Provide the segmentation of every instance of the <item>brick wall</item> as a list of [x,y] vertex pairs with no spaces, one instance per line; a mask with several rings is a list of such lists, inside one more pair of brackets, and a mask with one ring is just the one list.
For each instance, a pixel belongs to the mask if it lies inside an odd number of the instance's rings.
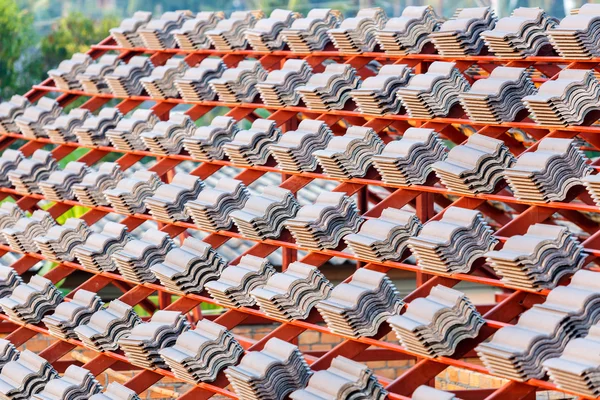
[[[434,379],[436,388],[447,390],[459,390],[476,388],[487,389],[497,388],[507,382],[503,379],[453,367],[449,367]],[[338,337],[313,331],[306,331],[299,336],[296,343],[302,351],[324,352],[330,350],[342,341]],[[365,362],[378,375],[391,380],[399,376],[414,364],[414,360],[390,360],[386,361]],[[259,340],[274,330],[277,325],[254,325],[250,326],[242,326],[234,328],[233,333],[255,340]],[[35,352],[39,352],[51,345],[57,340],[39,334],[24,345],[19,349],[28,349]],[[168,378],[164,378],[154,386],[179,394],[185,393],[191,386]],[[172,399],[177,394],[170,396],[162,392],[148,390],[140,395],[141,399]],[[537,400],[550,400],[573,399],[560,393],[548,392],[538,392]],[[115,381],[114,377],[105,372],[97,378],[104,387],[110,381]],[[77,350],[85,357],[91,358],[97,354],[90,350]],[[118,372],[128,378],[134,375],[135,371]],[[395,335],[389,334],[385,339],[391,342],[397,342]],[[469,362],[479,363],[479,359],[468,359]],[[71,355],[67,355],[64,359],[69,359]],[[220,396],[215,396],[214,399],[220,399]],[[115,379],[121,383],[120,379]]]
[[460,390],[474,388],[486,389],[499,388],[507,381],[501,378],[493,377],[475,372],[469,371],[451,366],[436,377],[436,387],[443,390]]

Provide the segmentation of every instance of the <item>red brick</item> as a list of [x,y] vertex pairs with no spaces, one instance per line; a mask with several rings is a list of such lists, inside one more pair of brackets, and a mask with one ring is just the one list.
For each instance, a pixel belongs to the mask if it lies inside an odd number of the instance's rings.
[[324,334],[320,335],[322,336],[321,339],[322,343],[328,343],[337,344],[341,342],[342,340],[342,338],[332,335]]
[[319,343],[321,339],[321,336],[319,332],[310,331],[306,331],[299,336],[299,343],[302,344],[312,344]]
[[315,351],[328,351],[332,349],[333,347],[332,345],[328,344],[314,344],[310,346],[310,350]]

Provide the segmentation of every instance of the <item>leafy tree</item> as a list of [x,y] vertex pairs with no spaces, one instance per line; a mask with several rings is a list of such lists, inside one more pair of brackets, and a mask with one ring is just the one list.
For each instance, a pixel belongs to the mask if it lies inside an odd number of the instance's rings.
[[17,4],[14,0],[0,0],[0,99],[5,99],[16,93],[26,90],[29,84],[28,80],[19,72],[19,65],[22,60],[24,55],[35,39],[35,37],[32,27],[33,17],[25,11],[20,10]]
[[39,47],[39,56],[32,60],[31,72],[39,80],[43,79],[47,71],[55,67],[62,61],[71,57],[74,53],[87,51],[90,45],[98,42],[105,38],[109,33],[110,28],[117,26],[120,22],[118,18],[112,16],[96,21],[79,13],[71,13],[56,22],[48,35],[42,38]]

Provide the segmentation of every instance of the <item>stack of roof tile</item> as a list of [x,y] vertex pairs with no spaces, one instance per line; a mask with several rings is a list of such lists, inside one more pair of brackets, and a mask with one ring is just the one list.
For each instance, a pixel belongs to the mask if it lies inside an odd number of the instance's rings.
[[43,127],[49,139],[56,143],[64,143],[77,141],[77,137],[74,133],[74,130],[82,125],[86,119],[93,116],[89,110],[81,108],[74,108],[67,114],[63,114],[49,124]]
[[235,11],[226,19],[219,21],[214,29],[206,31],[206,35],[214,47],[218,50],[223,51],[244,50],[247,46],[247,41],[245,34],[248,30],[253,28],[258,20],[264,16],[263,12],[259,10],[253,11]]
[[28,350],[23,350],[19,355],[18,359],[8,362],[2,369],[0,373],[0,396],[6,399],[24,400],[29,399],[35,394],[43,390],[48,381],[58,377],[58,373],[47,360]]
[[41,210],[35,210],[31,216],[20,218],[13,226],[3,229],[2,233],[11,248],[15,251],[23,253],[38,253],[38,248],[34,242],[34,238],[42,236],[46,234],[50,228],[54,226],[56,222],[48,212]]
[[156,114],[151,110],[147,109],[137,109],[128,117],[122,118],[115,127],[106,132],[106,136],[115,148],[125,151],[146,150],[147,148],[145,144],[141,138],[141,134],[148,131],[151,131],[160,120]]
[[330,367],[326,370],[321,370],[314,373],[311,377],[306,388],[292,392],[289,397],[293,400],[319,400],[342,399],[359,399],[382,400],[386,397],[387,392],[379,382],[371,369],[365,365],[341,356],[337,356],[331,362]]
[[318,303],[316,307],[332,332],[354,337],[373,336],[378,330],[380,326],[388,317],[398,314],[403,307],[403,303],[396,288],[392,282],[385,274],[360,267],[353,275],[349,282],[340,284],[333,289],[329,298]]
[[140,137],[151,152],[163,155],[176,154],[180,153],[183,148],[183,142],[184,138],[192,136],[196,128],[193,120],[186,114],[182,112],[174,112],[169,115],[169,120],[157,122],[152,129],[141,133]]
[[132,17],[124,19],[121,23],[119,27],[110,29],[111,37],[117,42],[119,46],[127,48],[144,47],[144,44],[139,34],[138,30],[145,27],[152,18],[152,12],[138,11],[133,14]]
[[483,49],[485,44],[481,33],[494,28],[497,19],[493,10],[489,7],[480,7],[476,8],[466,8],[457,10],[456,14],[449,20],[441,24],[439,31],[433,32],[429,35],[436,48],[441,55],[445,57],[460,57],[468,55],[478,55]]
[[348,244],[353,253],[362,259],[378,262],[383,262],[389,260],[399,260],[407,248],[409,238],[416,235],[422,227],[420,221],[414,213],[409,212],[393,208],[387,208],[382,211],[380,218],[369,219],[362,224],[358,233],[346,235],[343,240]]
[[73,185],[72,189],[79,202],[90,207],[95,207],[110,204],[104,195],[104,191],[114,188],[123,177],[123,173],[117,163],[106,162],[101,164],[97,170],[93,170],[89,173],[85,175],[83,179],[80,183]]
[[91,116],[85,120],[81,126],[75,128],[73,132],[80,144],[91,147],[104,146],[110,145],[106,133],[109,130],[115,128],[123,116],[118,108],[104,108],[95,116]]
[[269,150],[276,160],[280,169],[285,171],[300,172],[309,172],[315,170],[318,164],[316,158],[313,154],[315,151],[325,149],[334,135],[329,127],[325,122],[318,120],[305,119],[300,122],[296,131],[289,131],[282,135],[277,143],[269,145]]
[[359,126],[353,126],[348,128],[344,136],[336,136],[331,139],[325,149],[317,151],[313,153],[326,174],[335,178],[344,179],[348,179],[365,176],[373,161],[373,157],[381,152],[386,145],[373,129]]
[[415,390],[411,396],[412,400],[459,400],[453,393],[447,392],[440,390],[435,389],[429,386],[421,385]]
[[5,339],[0,339],[0,370],[10,361],[14,361],[18,358],[20,354],[16,347],[9,341]]
[[460,102],[470,119],[481,122],[494,124],[513,121],[521,110],[525,109],[522,99],[526,96],[533,95],[537,90],[529,75],[528,71],[524,68],[498,67],[492,71],[487,79],[477,80],[472,86],[470,90],[460,93]]
[[26,97],[18,95],[13,95],[9,100],[0,103],[0,133],[18,132],[19,129],[15,122],[16,118],[22,115],[26,108],[32,105]]
[[225,327],[203,318],[197,324],[195,329],[186,331],[178,337],[174,346],[163,348],[159,353],[174,373],[177,378],[189,382],[197,383],[214,381],[220,372],[227,367],[237,364],[244,352],[243,348]]
[[165,347],[169,347],[175,344],[176,340],[181,334],[189,329],[189,324],[185,316],[181,312],[172,311],[158,310],[151,318],[149,322],[142,323],[133,327],[130,333],[124,336],[117,341],[131,363],[140,367],[153,369],[158,368],[165,368],[168,366],[158,352]]
[[212,12],[207,11],[197,13],[194,18],[186,20],[181,27],[172,31],[175,40],[181,49],[190,51],[209,48],[211,43],[206,34],[206,32],[215,28],[218,22],[224,19],[224,13],[220,11]]
[[296,91],[301,95],[303,101],[308,108],[325,111],[343,109],[346,103],[350,98],[350,93],[353,89],[357,89],[360,84],[360,79],[355,69],[350,64],[337,64],[333,63],[326,66],[323,73],[313,74],[305,85],[296,87]]
[[401,140],[392,141],[386,144],[383,150],[380,154],[375,154],[372,158],[375,167],[379,172],[382,178],[385,183],[406,186],[423,184],[433,170],[432,166],[437,161],[445,159],[447,149],[437,133],[433,129],[419,128],[409,128],[404,133]]
[[202,161],[209,161],[220,160],[224,158],[225,154],[223,146],[226,143],[231,142],[238,131],[238,127],[234,118],[225,116],[217,116],[211,121],[210,125],[196,128],[192,136],[184,138],[183,143],[184,148],[196,159]]
[[162,183],[160,177],[154,172],[143,170],[138,170],[131,177],[122,179],[118,182],[114,188],[111,188],[103,192],[107,200],[119,213],[126,214],[132,214],[144,212],[147,208],[144,201],[149,197],[151,197],[157,189]]
[[402,345],[410,351],[424,357],[432,357],[449,356],[454,354],[458,345],[464,340],[476,337],[485,321],[472,303],[462,292],[440,285],[435,285],[427,297],[418,298],[409,303],[407,310],[404,314],[393,316],[387,320],[395,332]]
[[74,254],[84,268],[88,269],[95,272],[114,272],[117,268],[111,257],[117,251],[122,250],[125,244],[132,239],[128,232],[127,226],[113,222],[107,222],[100,233],[93,233],[87,238],[85,242],[74,249]]
[[53,285],[51,281],[38,275],[33,275],[28,284],[22,283],[16,286],[9,297],[0,298],[0,306],[5,314],[13,321],[20,323],[38,324],[46,313],[53,311],[62,301],[63,297],[60,291]]
[[163,99],[177,97],[178,93],[176,86],[174,84],[175,81],[183,76],[188,67],[188,65],[183,58],[170,58],[164,65],[155,67],[149,76],[142,77],[140,81],[151,98]]
[[222,60],[218,58],[205,58],[198,66],[187,69],[183,76],[175,80],[175,86],[183,100],[187,102],[210,101],[215,100],[217,94],[210,82],[223,76],[226,67]]
[[34,105],[30,105],[24,109],[23,113],[14,117],[14,123],[23,136],[30,139],[43,138],[48,137],[43,127],[50,124],[60,116],[63,110],[59,103],[50,98],[43,97]]
[[504,171],[505,177],[515,197],[522,200],[542,202],[555,201],[560,201],[565,199],[570,189],[581,184],[581,179],[594,170],[587,163],[587,158],[580,148],[577,139],[546,138],[540,141],[535,152],[528,152],[520,156],[512,167]]
[[141,82],[141,78],[150,75],[154,67],[150,58],[142,56],[134,56],[129,60],[127,64],[118,65],[112,73],[106,75],[104,78],[112,93],[116,96],[123,97],[127,97],[139,95],[143,92],[144,88]]
[[316,266],[305,264],[301,262],[292,262],[284,272],[275,274],[269,278],[264,286],[254,289],[250,293],[257,301],[262,311],[272,317],[289,321],[307,318],[312,309],[318,302],[327,298],[334,287]]
[[357,53],[370,52],[374,50],[377,44],[376,35],[377,31],[382,28],[387,20],[387,17],[384,10],[378,7],[373,8],[367,8],[359,10],[356,17],[344,19],[339,26],[328,30],[327,33],[336,48],[343,53]]
[[592,70],[565,69],[558,74],[558,79],[545,82],[540,86],[537,94],[527,96],[522,99],[536,123],[543,125],[579,125],[584,122],[586,115],[591,111],[600,109],[600,105],[597,100],[600,95],[600,84]]
[[36,245],[40,250],[43,256],[48,260],[59,263],[66,261],[73,261],[75,258],[74,249],[85,242],[91,233],[90,229],[84,220],[76,218],[70,218],[62,225],[56,225],[50,228],[43,236],[35,237],[34,241]]
[[383,65],[377,75],[366,79],[364,81],[358,89],[353,90],[350,94],[361,113],[378,115],[391,114],[397,114],[400,110],[402,106],[400,99],[397,95],[398,90],[407,84],[411,76],[412,69],[405,64]]
[[137,325],[141,323],[141,318],[134,312],[133,307],[119,300],[115,299],[109,303],[108,307],[103,308],[92,314],[88,323],[75,327],[74,330],[79,339],[83,342],[85,346],[100,352],[118,350],[118,346],[117,341],[122,337],[130,332]]
[[475,133],[470,136],[464,144],[451,148],[445,160],[434,163],[432,167],[442,183],[452,191],[467,194],[492,193],[498,182],[502,179],[504,170],[511,167],[515,163],[515,158],[503,141]]
[[136,239],[126,242],[122,249],[118,250],[112,255],[112,259],[121,274],[129,280],[139,283],[156,281],[156,277],[150,268],[155,264],[163,262],[167,253],[175,247],[174,243],[167,233],[154,229],[148,229],[143,234],[140,239]]
[[158,220],[169,222],[173,223],[178,220],[186,220],[190,217],[184,207],[187,202],[196,198],[200,192],[204,187],[203,181],[195,175],[179,173],[175,175],[170,183],[159,186],[152,196],[145,200],[146,205],[150,213]]
[[324,192],[319,195],[314,203],[301,207],[296,216],[287,220],[284,225],[291,233],[299,246],[315,250],[332,249],[336,248],[344,236],[357,231],[363,220],[354,201],[344,193],[334,192]]
[[441,22],[440,18],[436,14],[432,6],[408,6],[404,8],[400,17],[390,18],[381,29],[376,32],[377,40],[381,47],[386,53],[402,55],[420,53],[426,45],[431,42],[429,34],[439,29]]
[[223,270],[219,279],[207,282],[205,286],[211,297],[221,304],[236,308],[256,305],[256,299],[249,294],[254,289],[265,285],[268,280],[276,271],[266,258],[261,258],[250,255],[246,255],[240,258],[239,264],[235,265],[230,265]]
[[589,194],[597,206],[600,206],[600,175],[587,175],[582,178],[582,182],[585,186]]
[[572,339],[566,346],[564,352],[560,356],[546,360],[543,365],[551,380],[560,388],[592,398],[600,397],[600,386],[598,383],[598,374],[600,371],[600,360],[598,357],[600,346],[600,324],[596,324],[591,327],[588,334],[585,337]]
[[73,199],[74,193],[72,189],[73,185],[81,182],[86,174],[92,171],[90,169],[85,163],[74,161],[72,161],[67,164],[63,170],[54,170],[45,181],[39,182],[39,186],[46,199],[57,202]]
[[547,34],[556,51],[563,57],[570,58],[588,58],[600,56],[600,48],[598,45],[600,38],[600,5],[589,3],[581,6],[576,14],[568,15],[557,25],[548,29]]
[[409,247],[416,258],[418,266],[424,270],[430,270],[439,273],[466,273],[470,271],[475,261],[494,248],[498,241],[493,235],[493,231],[488,225],[479,211],[455,207],[449,207],[440,220],[431,221],[424,225],[418,236],[409,239]]
[[77,339],[74,329],[76,327],[88,323],[92,314],[99,310],[104,304],[101,299],[96,293],[83,290],[77,290],[74,295],[72,300],[67,302],[63,302],[57,306],[53,314],[45,316],[42,320],[51,334],[63,339]]
[[259,195],[251,195],[246,202],[243,208],[233,211],[230,215],[238,229],[245,237],[251,238],[257,240],[262,240],[279,237],[284,227],[284,222],[298,213],[300,206],[293,193],[289,190],[274,186],[268,186],[263,189],[263,193]]
[[22,152],[18,150],[5,149],[0,157],[0,187],[7,187],[11,186],[11,182],[9,178],[8,173],[18,168],[19,163],[24,160],[24,156]]
[[312,69],[306,60],[296,59],[288,59],[283,65],[281,69],[269,72],[265,80],[257,84],[258,91],[263,102],[268,106],[282,107],[287,106],[295,106],[299,104],[301,98],[299,92],[295,91],[297,87],[307,84],[312,74]]
[[216,92],[220,101],[228,103],[251,103],[258,94],[257,84],[265,80],[268,74],[259,61],[251,60],[244,60],[239,63],[236,68],[226,69],[221,76],[211,80],[209,83],[213,91]]
[[0,297],[4,298],[9,296],[17,286],[23,283],[21,278],[12,267],[0,264]]
[[519,7],[512,12],[510,17],[503,18],[499,20],[493,30],[485,31],[481,33],[488,48],[497,56],[503,58],[521,58],[538,54],[541,49],[550,46],[550,40],[545,32],[557,25],[557,20],[549,16],[540,8],[529,8]]
[[192,13],[187,10],[179,10],[177,11],[164,12],[159,19],[155,18],[149,21],[145,26],[138,29],[137,32],[144,44],[144,47],[155,50],[161,50],[173,48],[175,47],[176,43],[173,31],[181,28],[186,21],[193,17]]
[[[6,228],[12,227],[16,224],[19,219],[27,217],[26,216],[25,212],[15,203],[4,201],[0,206],[0,233]],[[0,234],[0,243],[6,244],[3,235]]]
[[559,226],[542,224],[530,225],[525,235],[516,235],[507,239],[502,249],[489,252],[485,254],[489,263],[507,285],[520,288],[541,290],[554,288],[562,278],[575,272],[583,266],[586,256],[583,247],[572,233],[567,228]]
[[254,50],[267,52],[272,51],[282,50],[285,45],[283,37],[282,30],[289,28],[294,21],[300,16],[299,14],[288,10],[276,9],[271,12],[269,18],[258,20],[254,26],[250,29],[246,30],[245,35],[246,39]]
[[262,165],[266,163],[270,155],[268,150],[270,145],[276,143],[281,135],[281,130],[278,128],[275,120],[261,119],[256,119],[248,130],[241,130],[236,133],[233,140],[223,145],[224,150],[229,159],[236,165],[245,166],[249,166]]
[[263,350],[248,352],[242,359],[239,365],[229,367],[224,371],[240,400],[251,400],[284,399],[289,394],[306,386],[312,372],[303,357],[298,347],[276,338],[271,338],[265,345]]
[[216,183],[214,188],[207,188],[201,191],[196,199],[188,202],[185,206],[186,210],[196,225],[205,230],[212,231],[216,231],[229,229],[233,223],[233,221],[230,215],[234,210],[242,209],[250,196],[250,194],[246,187],[241,181],[229,178],[222,178]]
[[430,66],[427,73],[414,75],[410,80],[407,85],[398,89],[397,94],[410,117],[429,119],[436,117],[443,117],[449,114],[452,107],[459,102],[459,94],[463,92],[469,88],[469,84],[454,62],[445,62],[435,61]]
[[581,270],[574,274],[568,286],[558,286],[549,293],[544,303],[535,305],[520,316],[516,325],[504,327],[497,331],[489,342],[480,344],[476,349],[480,358],[491,373],[517,381],[525,381],[531,379],[541,379],[545,374],[542,363],[549,359],[559,357],[570,339],[585,335],[592,324],[597,323],[600,318],[600,274],[591,271]]
[[70,365],[61,377],[57,377],[49,381],[45,386],[42,392],[36,394],[31,397],[32,400],[77,400],[88,399],[93,395],[101,392],[103,388],[90,371],[81,367],[74,365]]
[[226,263],[219,254],[208,244],[192,237],[186,238],[181,247],[173,247],[166,255],[164,261],[154,265],[150,268],[164,286],[174,291],[185,293],[200,293],[204,290],[204,286],[206,282],[218,279]]
[[88,66],[92,63],[92,59],[88,54],[76,53],[68,60],[63,60],[56,69],[52,69],[48,71],[49,77],[53,80],[55,85],[60,89],[65,91],[72,90],[81,90],[81,84],[77,77],[80,73],[83,73]]
[[113,54],[107,54],[100,57],[96,62],[89,65],[84,71],[77,75],[77,79],[78,79],[84,92],[92,94],[110,94],[110,89],[105,79],[105,76],[111,74],[117,66],[121,64],[122,62],[121,58],[117,55]]
[[141,400],[139,396],[132,390],[116,382],[112,382],[107,385],[106,390],[102,393],[91,396],[88,400]]
[[323,50],[329,42],[329,38],[327,34],[327,30],[337,27],[339,23],[343,18],[339,11],[330,9],[322,8],[324,9],[311,9],[305,18],[296,19],[288,29],[284,29],[281,34],[285,42],[292,52],[301,53],[309,53],[316,51]]

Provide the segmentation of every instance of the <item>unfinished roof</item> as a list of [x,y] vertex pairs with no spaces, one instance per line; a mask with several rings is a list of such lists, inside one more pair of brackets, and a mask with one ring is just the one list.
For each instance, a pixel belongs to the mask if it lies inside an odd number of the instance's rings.
[[[335,9],[314,9],[304,17],[290,10],[274,10],[267,19],[262,11],[137,13],[112,31],[112,35],[89,52],[64,61],[49,73],[50,78],[24,95],[0,103],[0,191],[6,200],[0,207],[0,249],[6,254],[0,267],[0,319],[20,325],[0,346],[0,390],[9,398],[132,400],[164,375],[190,385],[186,398],[217,393],[240,400],[379,398],[425,399],[486,398],[488,392],[445,392],[426,386],[450,365],[510,380],[491,396],[517,397],[551,389],[587,399],[600,393],[598,360],[584,349],[595,348],[598,294],[595,258],[598,253],[597,111],[598,83],[593,71],[597,67],[599,7],[590,3],[558,23],[539,8],[519,9],[499,22],[489,7],[462,9],[444,23],[430,7],[408,7],[392,19],[375,7],[345,18]],[[103,393],[94,380],[114,362],[131,363],[140,369],[125,387],[111,383]],[[304,354],[293,344],[301,333],[313,331],[343,340],[329,352]],[[472,305],[467,295],[451,288],[463,281],[503,291],[492,308]],[[368,368],[366,363],[392,357],[421,360],[389,381]],[[62,357],[76,347],[97,353],[85,370],[72,366],[59,378]],[[269,321],[273,328],[263,340],[254,341],[237,334],[237,327],[253,321]],[[417,275],[418,286],[404,299],[392,281],[393,268]],[[57,342],[37,355],[16,351],[36,334],[52,334]],[[357,266],[343,283],[331,284],[327,264]],[[86,278],[74,293],[63,293],[58,284],[77,269]],[[20,278],[41,260],[58,264],[42,277]],[[113,283],[125,293],[105,306],[98,294]],[[198,306],[206,302],[225,310],[211,323]],[[462,359],[477,347],[484,366]],[[136,314],[137,305],[149,309],[150,319]],[[382,340],[393,329],[401,342]],[[88,100],[71,109],[79,96]]]

